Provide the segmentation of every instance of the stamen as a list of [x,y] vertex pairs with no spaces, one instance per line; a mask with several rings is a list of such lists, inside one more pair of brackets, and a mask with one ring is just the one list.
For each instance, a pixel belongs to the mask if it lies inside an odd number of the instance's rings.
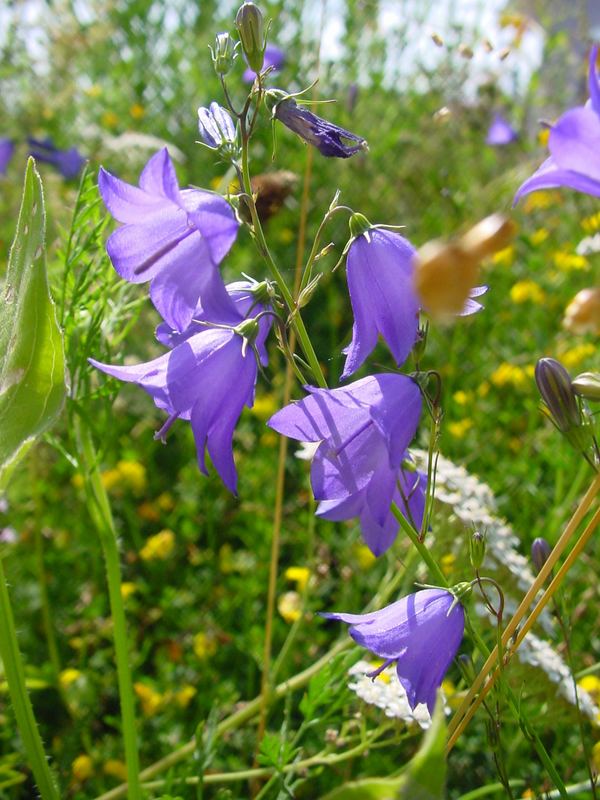
[[375,670],[371,672],[366,673],[366,677],[368,677],[373,680],[382,672],[389,666],[394,663],[398,659],[394,658],[389,658],[391,659],[386,660],[382,665]]
[[166,435],[172,425],[179,417],[179,413],[172,413],[167,419],[163,425],[154,435],[154,440],[160,440],[164,444],[166,444]]

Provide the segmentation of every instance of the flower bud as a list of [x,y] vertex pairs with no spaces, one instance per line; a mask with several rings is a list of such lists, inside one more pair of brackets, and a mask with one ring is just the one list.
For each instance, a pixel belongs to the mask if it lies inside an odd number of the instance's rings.
[[427,243],[418,250],[415,256],[414,287],[425,309],[431,317],[442,323],[452,320],[462,310],[472,288],[477,283],[478,269],[478,261],[470,256],[456,243],[434,240]]
[[263,67],[265,49],[264,22],[262,12],[253,2],[245,2],[237,12],[235,23],[239,34],[241,43],[248,65],[254,72],[259,73]]
[[582,425],[582,418],[577,399],[572,387],[569,373],[558,361],[552,358],[542,358],[537,363],[535,369],[535,380],[552,419],[561,432],[566,433]]
[[205,145],[210,148],[217,151],[225,157],[232,157],[237,153],[236,134],[236,129],[229,113],[216,102],[212,102],[208,108],[202,106],[198,110],[199,133]]
[[566,308],[563,323],[564,327],[577,334],[592,333],[600,334],[600,287],[583,289],[576,295]]
[[486,548],[485,535],[478,531],[476,531],[472,534],[469,545],[470,562],[474,569],[478,570],[483,563],[485,556]]
[[514,237],[516,228],[514,222],[504,215],[497,213],[484,218],[459,239],[460,248],[473,258],[481,260],[508,246]]
[[237,46],[230,34],[226,32],[218,34],[215,38],[214,49],[210,47],[213,64],[215,71],[218,75],[224,76],[230,72],[237,54],[236,49]]
[[537,573],[539,573],[547,560],[551,552],[551,548],[548,542],[543,537],[538,537],[533,542],[531,548],[531,558]]
[[585,372],[580,374],[573,380],[571,385],[576,394],[587,400],[594,401],[600,401],[600,373]]
[[371,224],[363,214],[357,212],[352,214],[349,220],[349,224],[351,236],[355,238],[367,232],[372,228]]

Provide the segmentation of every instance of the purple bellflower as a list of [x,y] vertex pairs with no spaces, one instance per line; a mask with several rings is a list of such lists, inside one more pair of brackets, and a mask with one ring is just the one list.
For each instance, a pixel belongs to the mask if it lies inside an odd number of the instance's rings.
[[[285,53],[278,47],[268,43],[264,52],[264,58],[262,70],[263,71],[270,67],[272,68],[270,74],[281,71],[285,63]],[[243,74],[243,80],[247,83],[252,83],[255,79],[257,73],[248,67]]]
[[13,140],[6,138],[0,138],[0,175],[5,175],[9,164],[13,155],[15,146]]
[[460,645],[464,631],[464,609],[451,592],[440,588],[419,591],[401,599],[378,611],[365,614],[321,613],[323,617],[344,622],[350,625],[349,633],[356,642],[386,661],[382,666],[369,675],[373,678],[389,665],[395,662],[399,680],[406,691],[409,704],[413,710],[420,703],[426,704],[430,713],[433,713],[437,691]]
[[570,188],[600,198],[600,84],[596,68],[598,49],[597,45],[592,48],[590,55],[588,83],[590,98],[586,105],[567,110],[551,128],[548,141],[550,157],[546,159],[534,174],[522,184],[515,195],[514,204],[523,196],[534,191],[562,187]]
[[507,120],[501,114],[497,113],[494,117],[487,132],[485,143],[491,146],[503,146],[511,143],[518,139],[518,135],[516,131]]
[[[308,143],[316,147],[322,155],[329,157],[348,158],[360,151],[368,149],[366,140],[342,128],[319,117],[307,109],[298,105],[294,98],[281,90],[273,89],[266,93],[268,105],[272,110],[272,118],[278,120]],[[349,145],[345,142],[357,142]]]
[[[252,331],[252,322],[266,307],[257,301],[253,283],[238,282],[227,286],[220,309],[215,304],[198,309],[198,322],[192,322],[189,328],[179,334],[164,326],[157,328],[157,339],[173,349],[152,361],[133,366],[112,366],[90,359],[92,365],[117,379],[138,384],[151,395],[157,407],[167,412],[168,418],[155,437],[163,440],[172,424],[179,418],[190,421],[195,439],[200,471],[206,475],[205,452],[207,448],[214,466],[228,489],[235,493],[237,488],[237,477],[232,448],[233,431],[244,406],[252,407],[257,376],[257,361],[252,347],[247,346],[246,333],[258,351],[262,363],[266,363],[267,357],[264,342],[269,329],[268,317],[261,318]],[[199,324],[202,318],[220,313],[219,319],[213,318],[209,321],[227,327],[212,327]]]
[[[330,519],[345,519],[358,515],[365,523],[365,538],[373,552],[381,553],[390,545],[395,533],[389,517],[392,500],[398,495],[399,474],[409,444],[415,434],[421,411],[421,395],[417,384],[407,376],[392,373],[369,376],[345,387],[331,390],[306,387],[309,394],[305,399],[286,406],[269,420],[268,425],[283,435],[305,442],[320,442],[312,461],[311,482],[315,499],[321,502],[319,513]],[[412,474],[399,477],[407,497],[415,496],[411,510],[417,517],[422,516]]]
[[199,132],[204,144],[210,148],[216,150],[223,148],[234,150],[236,139],[236,129],[229,113],[216,102],[212,102],[209,107],[199,107],[198,112]]
[[[358,233],[350,243],[347,256],[347,280],[354,317],[352,341],[344,350],[346,357],[342,378],[346,379],[362,365],[377,343],[379,334],[385,340],[398,366],[404,363],[417,340],[420,302],[413,285],[415,248],[408,240],[394,232],[370,225],[362,215],[356,214],[358,228],[353,228],[353,233]],[[483,295],[488,287],[473,287],[460,315],[465,316],[478,312],[483,306],[472,298]]]
[[222,292],[222,281],[217,267],[236,239],[238,224],[231,208],[222,197],[207,191],[179,188],[175,172],[166,147],[149,159],[140,176],[138,188],[115,177],[101,167],[99,175],[99,189],[108,211],[122,224],[108,239],[107,250],[115,269],[122,278],[133,283],[150,282],[150,298],[163,318],[174,330],[183,331],[190,323],[200,296]]
[[65,179],[75,179],[80,173],[86,160],[75,147],[65,150],[59,150],[54,144],[50,138],[43,140],[39,140],[32,137],[28,138],[29,154],[37,160],[51,164],[58,170]]

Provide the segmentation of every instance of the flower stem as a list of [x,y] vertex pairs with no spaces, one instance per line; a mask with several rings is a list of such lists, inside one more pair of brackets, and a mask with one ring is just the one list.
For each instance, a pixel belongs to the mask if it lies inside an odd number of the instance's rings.
[[0,560],[0,654],[18,727],[37,787],[43,800],[59,800],[59,794],[48,764],[26,687],[24,669],[19,649],[13,615],[1,557]]
[[108,498],[100,476],[97,457],[89,429],[77,415],[75,421],[77,443],[83,469],[83,475],[89,510],[98,532],[103,552],[105,563],[112,620],[121,711],[122,727],[128,778],[127,791],[130,800],[141,800],[142,796],[139,775],[139,761],[133,687],[129,659],[129,646],[127,637],[126,622],[121,585],[120,561],[117,535]]

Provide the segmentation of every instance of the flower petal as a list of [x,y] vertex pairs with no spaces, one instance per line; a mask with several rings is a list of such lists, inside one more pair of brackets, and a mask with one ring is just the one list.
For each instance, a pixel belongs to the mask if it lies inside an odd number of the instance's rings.
[[551,130],[548,143],[550,154],[559,169],[572,171],[600,183],[600,117],[590,108],[581,107],[572,109],[563,114]]

